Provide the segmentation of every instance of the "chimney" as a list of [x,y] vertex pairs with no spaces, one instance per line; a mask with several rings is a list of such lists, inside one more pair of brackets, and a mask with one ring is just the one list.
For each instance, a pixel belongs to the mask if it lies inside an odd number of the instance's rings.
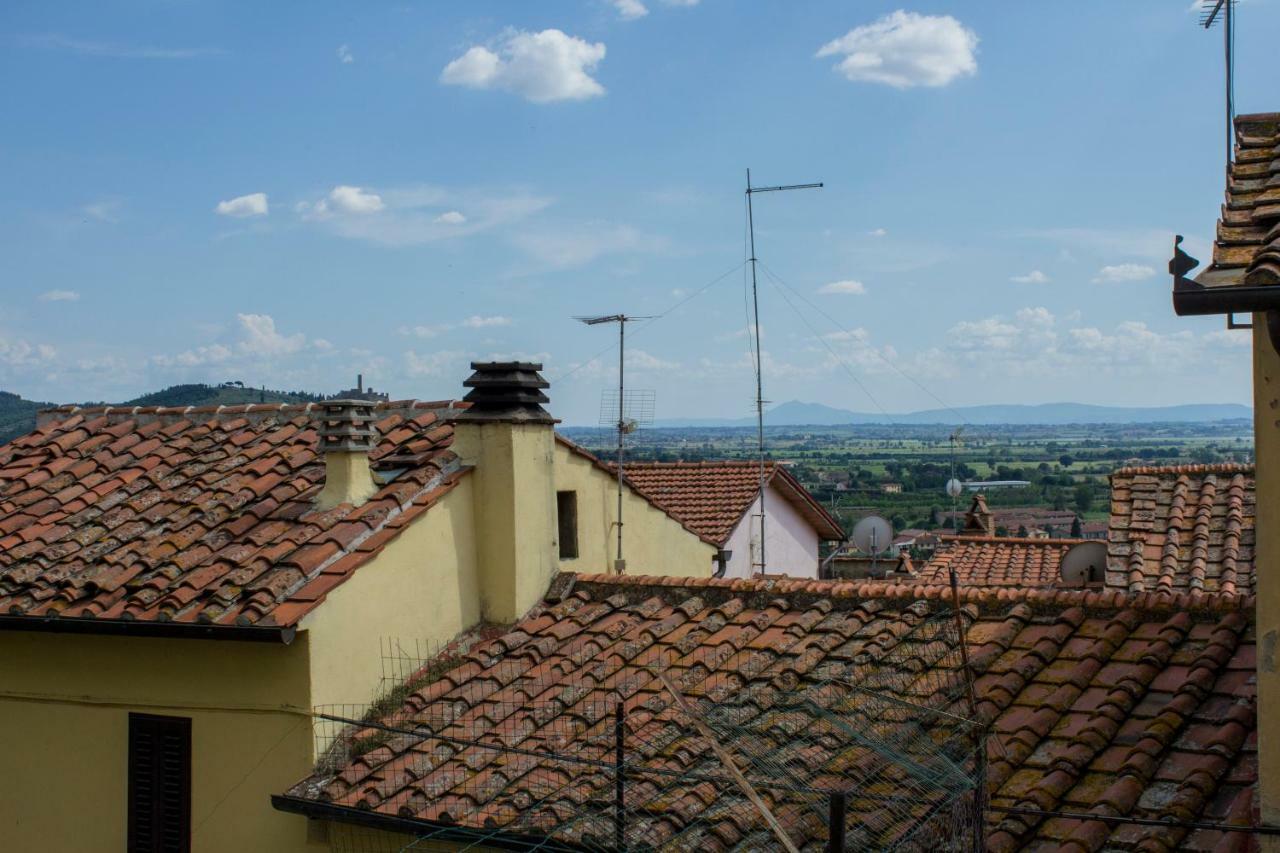
[[360,506],[370,498],[377,490],[369,465],[369,454],[377,444],[377,432],[373,424],[373,403],[361,400],[337,399],[320,402],[319,452],[323,454],[325,465],[325,484],[316,501],[318,510],[326,510],[343,503]]
[[513,622],[541,599],[558,568],[555,488],[553,470],[555,420],[541,405],[550,401],[543,391],[550,385],[539,373],[543,365],[529,362],[472,362],[473,374],[463,385],[471,389],[464,400],[471,405],[455,419],[453,448],[464,464],[475,466],[472,474],[478,570],[483,619],[498,623]]

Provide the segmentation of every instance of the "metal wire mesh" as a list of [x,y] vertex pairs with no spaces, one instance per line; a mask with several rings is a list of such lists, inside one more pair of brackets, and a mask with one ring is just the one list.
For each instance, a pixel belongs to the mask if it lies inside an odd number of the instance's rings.
[[932,613],[919,605],[836,647],[813,647],[781,657],[767,648],[694,648],[681,658],[638,644],[625,667],[591,659],[589,645],[571,666],[539,667],[510,652],[480,663],[456,645],[414,662],[410,676],[397,680],[423,646],[384,645],[384,671],[396,687],[374,703],[317,709],[317,742],[324,747],[312,796],[339,806],[413,819],[412,835],[345,828],[330,835],[330,847],[340,853],[449,849],[600,850],[783,850],[780,831],[797,850],[972,850],[982,828],[976,803],[982,734],[966,715],[967,682],[955,613]]

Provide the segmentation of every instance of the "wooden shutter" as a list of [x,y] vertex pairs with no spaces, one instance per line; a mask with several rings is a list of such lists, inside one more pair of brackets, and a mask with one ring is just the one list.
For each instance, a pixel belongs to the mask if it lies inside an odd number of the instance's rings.
[[190,853],[191,722],[189,718],[170,717],[130,713],[129,718],[129,735],[128,778],[129,788],[128,853]]

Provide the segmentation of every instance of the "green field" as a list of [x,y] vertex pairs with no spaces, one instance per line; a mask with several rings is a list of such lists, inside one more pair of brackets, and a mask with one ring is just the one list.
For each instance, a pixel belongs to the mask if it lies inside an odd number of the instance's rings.
[[[983,426],[958,430],[944,425],[912,426],[775,427],[765,429],[768,457],[782,461],[846,526],[871,511],[890,517],[897,529],[938,527],[938,514],[953,507],[943,488],[952,474],[962,480],[1027,480],[1030,486],[983,490],[992,508],[1037,507],[1074,511],[1083,521],[1106,519],[1110,499],[1108,475],[1117,468],[1127,466],[1253,461],[1252,423],[1243,419],[1210,423],[1013,426]],[[729,458],[750,459],[756,456],[756,433],[745,428],[664,428],[640,431],[628,440],[630,458],[667,461]],[[609,453],[613,434],[602,429],[566,429],[568,436],[598,452]],[[887,483],[901,486],[901,494],[885,493]],[[967,494],[956,503],[962,511],[969,500]]]

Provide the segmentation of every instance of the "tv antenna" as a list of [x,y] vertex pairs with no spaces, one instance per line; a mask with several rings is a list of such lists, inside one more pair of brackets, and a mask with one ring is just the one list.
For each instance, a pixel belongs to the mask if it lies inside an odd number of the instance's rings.
[[964,427],[960,425],[949,434],[950,454],[950,477],[945,486],[946,493],[951,497],[951,512],[953,531],[953,535],[958,534],[958,514],[957,500],[963,491],[963,484],[956,476],[956,444],[961,443]]
[[1234,63],[1234,10],[1237,0],[1202,0],[1200,24],[1206,31],[1220,21],[1223,25],[1225,69],[1225,91],[1227,162],[1232,162],[1234,150],[1234,129],[1233,125],[1234,111],[1233,79]]
[[748,212],[752,293],[756,379],[756,405],[758,436],[760,520],[760,532],[759,565],[761,574],[766,573],[765,528],[765,489],[766,485],[763,419],[762,369],[760,323],[757,275],[757,260],[755,246],[752,196],[757,193],[819,188],[823,187],[822,182],[802,184],[753,187],[751,181],[750,169],[746,170],[746,192]]
[[[625,436],[636,428],[627,424],[625,405],[627,400],[624,381],[625,351],[625,328],[627,323],[653,318],[649,316],[635,316],[623,314],[594,316],[574,316],[575,319],[589,326],[617,323],[619,332],[618,384],[615,428],[617,433],[617,548],[614,566],[615,572],[620,575],[625,573],[625,560],[623,556],[623,495],[624,473],[624,444]],[[649,397],[649,417],[652,418],[652,396]]]

